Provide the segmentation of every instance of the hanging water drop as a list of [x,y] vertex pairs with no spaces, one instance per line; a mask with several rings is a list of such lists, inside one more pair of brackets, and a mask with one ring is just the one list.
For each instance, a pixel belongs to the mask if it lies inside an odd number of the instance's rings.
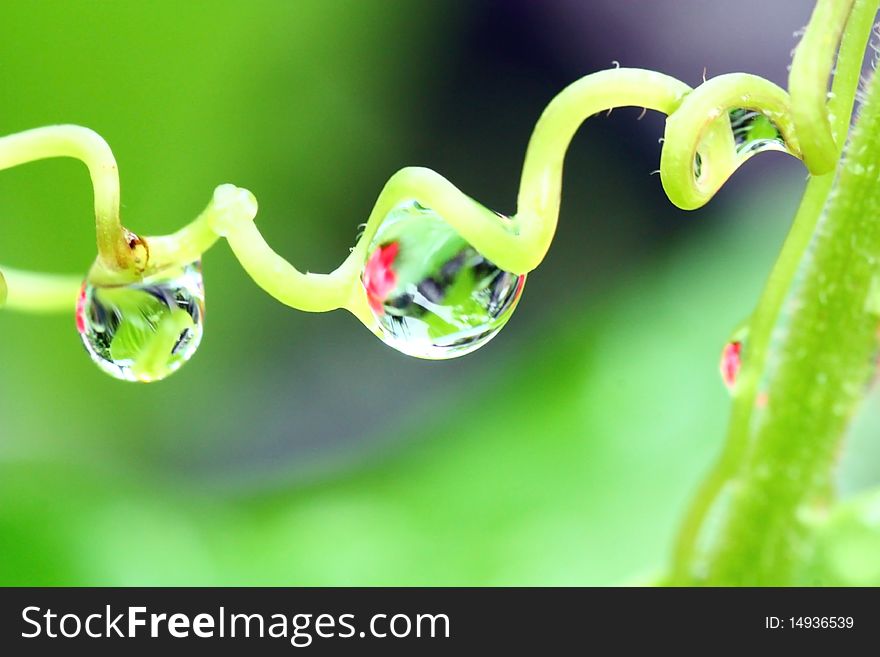
[[425,359],[447,359],[472,352],[494,337],[511,316],[524,286],[525,276],[504,271],[486,259],[435,212],[414,201],[399,204],[384,219],[369,248],[361,280],[383,341],[405,354]]
[[742,108],[731,109],[728,114],[735,144],[736,154],[741,155],[751,155],[765,151],[772,151],[789,152],[783,134],[770,118],[758,111]]
[[195,354],[203,335],[204,307],[204,293],[200,263],[196,262],[183,267],[163,271],[132,284],[98,286],[86,281],[83,285],[76,307],[76,325],[86,349],[94,362],[105,372],[118,379],[147,382],[161,380],[177,370]]

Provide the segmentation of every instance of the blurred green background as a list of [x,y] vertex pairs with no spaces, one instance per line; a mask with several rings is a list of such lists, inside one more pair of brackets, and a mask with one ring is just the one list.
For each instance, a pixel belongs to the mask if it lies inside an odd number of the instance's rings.
[[[753,305],[798,201],[804,175],[799,163],[777,155],[757,158],[705,209],[688,215],[668,205],[655,175],[663,119],[636,120],[639,110],[619,110],[586,124],[568,157],[561,228],[546,263],[531,275],[515,318],[489,346],[461,360],[437,363],[414,361],[385,347],[347,314],[307,315],[283,308],[255,287],[222,243],[204,257],[208,318],[204,343],[192,363],[166,382],[145,386],[112,381],[88,361],[70,318],[0,314],[0,583],[118,585],[602,585],[628,583],[662,568],[683,506],[721,444],[729,405],[716,368],[722,344]],[[169,233],[196,216],[222,181],[246,186],[260,199],[259,225],[274,248],[305,270],[327,271],[343,260],[384,181],[402,165],[429,165],[498,212],[512,212],[526,140],[542,108],[565,83],[615,61],[664,69],[695,85],[707,64],[712,75],[744,67],[783,83],[794,30],[805,22],[810,3],[779,2],[779,15],[757,26],[726,17],[722,4],[664,0],[659,18],[630,11],[643,3],[323,1],[101,2],[5,2],[0,9],[0,133],[64,121],[90,126],[110,141],[122,171],[124,223],[140,234]],[[81,164],[51,160],[0,173],[0,263],[23,268],[84,273],[94,256],[90,185]],[[840,472],[844,492],[860,491],[880,479],[876,394],[859,421]]]

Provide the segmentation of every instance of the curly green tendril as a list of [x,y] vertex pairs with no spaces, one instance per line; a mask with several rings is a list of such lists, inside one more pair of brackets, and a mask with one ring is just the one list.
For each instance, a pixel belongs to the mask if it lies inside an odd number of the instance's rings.
[[[642,107],[668,114],[660,165],[661,184],[672,202],[683,209],[696,209],[707,203],[739,166],[757,151],[736,149],[729,111],[750,109],[768,118],[780,133],[787,152],[802,158],[813,175],[828,172],[836,163],[840,147],[835,135],[848,120],[856,78],[849,74],[836,86],[831,101],[825,106],[825,85],[851,2],[821,1],[802,43],[795,55],[791,78],[791,96],[775,84],[751,74],[729,74],[713,78],[694,89],[672,77],[649,70],[620,68],[590,74],[570,85],[551,101],[538,121],[528,147],[521,180],[516,215],[502,218],[465,194],[438,173],[425,168],[407,167],[394,174],[382,189],[357,244],[342,264],[330,274],[302,273],[270,248],[252,222],[257,203],[247,191],[225,185],[220,187],[203,215],[174,235],[140,238],[135,244],[146,252],[141,257],[120,222],[118,170],[110,148],[95,132],[76,126],[49,126],[0,138],[0,169],[50,157],[75,157],[87,165],[94,187],[98,256],[91,276],[109,281],[135,279],[168,266],[195,260],[220,237],[225,237],[246,271],[269,294],[289,306],[312,313],[346,308],[372,329],[374,325],[359,278],[368,246],[388,212],[402,201],[413,199],[437,212],[471,245],[502,269],[525,274],[540,265],[552,241],[558,219],[564,156],[572,137],[585,119],[602,111],[625,106]],[[73,284],[65,278],[15,271],[4,267],[9,307],[30,310],[70,309],[73,298],[66,294]]]

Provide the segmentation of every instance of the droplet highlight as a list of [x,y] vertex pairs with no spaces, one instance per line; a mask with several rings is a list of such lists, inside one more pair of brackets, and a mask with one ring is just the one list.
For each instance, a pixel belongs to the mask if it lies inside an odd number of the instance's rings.
[[163,379],[176,371],[194,355],[202,339],[205,310],[203,283],[200,262],[195,262],[183,267],[163,271],[135,283],[123,285],[94,285],[87,281],[83,284],[76,308],[76,327],[91,358],[103,371],[118,379],[129,381],[153,382]]
[[448,359],[472,352],[491,340],[510,318],[523,290],[526,276],[504,271],[485,258],[434,211],[414,201],[408,201],[397,206],[385,217],[369,247],[361,279],[382,340],[402,353],[425,359]]

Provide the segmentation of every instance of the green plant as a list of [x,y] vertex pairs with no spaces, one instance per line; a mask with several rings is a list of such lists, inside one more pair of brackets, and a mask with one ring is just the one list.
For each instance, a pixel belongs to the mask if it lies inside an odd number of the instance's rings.
[[[596,73],[571,85],[552,101],[536,127],[525,161],[516,216],[506,219],[488,211],[431,170],[410,168],[395,174],[382,191],[355,249],[331,275],[302,274],[270,249],[252,222],[257,205],[247,191],[223,185],[199,219],[172,236],[139,238],[121,228],[115,163],[104,142],[90,131],[68,126],[40,129],[0,139],[0,167],[52,156],[76,156],[89,166],[95,189],[98,253],[80,300],[81,333],[96,321],[106,336],[107,308],[119,321],[109,339],[92,341],[95,360],[127,364],[111,372],[142,381],[162,378],[185,361],[197,344],[200,296],[198,285],[181,285],[180,278],[194,275],[185,269],[222,235],[256,283],[284,303],[309,312],[347,308],[372,330],[401,350],[429,357],[457,355],[485,342],[510,317],[527,273],[543,261],[558,218],[563,158],[573,134],[587,116],[620,105],[643,106],[669,114],[660,169],[663,186],[673,203],[688,210],[705,204],[742,162],[763,149],[785,150],[803,159],[813,176],[789,238],[742,341],[742,368],[731,367],[735,410],[723,457],[694,503],[681,534],[669,582],[793,582],[821,513],[803,513],[826,501],[834,449],[868,375],[871,353],[876,347],[876,246],[870,221],[873,198],[872,88],[843,166],[836,175],[876,3],[820,1],[793,63],[789,94],[765,80],[744,74],[716,77],[694,90],[671,78],[651,71],[620,69]],[[27,310],[72,309],[80,280],[4,270],[7,306]],[[793,293],[800,301],[769,361],[772,331],[779,325],[781,306]],[[707,537],[705,520],[720,508],[720,530]],[[826,106],[827,83],[840,40],[832,97]],[[799,432],[811,438],[793,446],[791,437]],[[850,258],[855,234],[861,261]],[[835,305],[834,323],[826,319],[830,301]],[[800,266],[803,280],[794,290],[795,274]],[[823,233],[815,231],[824,211]],[[428,300],[414,303],[415,292]],[[813,257],[803,257],[812,242]]]

